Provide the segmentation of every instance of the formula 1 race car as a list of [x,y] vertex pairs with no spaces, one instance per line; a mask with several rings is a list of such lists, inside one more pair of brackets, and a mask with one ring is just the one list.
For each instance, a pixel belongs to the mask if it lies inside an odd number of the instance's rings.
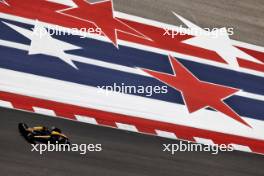
[[29,127],[24,123],[19,123],[18,126],[19,131],[24,138],[29,142],[34,144],[37,142],[43,143],[47,143],[49,142],[53,144],[70,144],[68,137],[66,135],[62,134],[61,130],[55,127],[53,127],[50,129],[44,126],[30,127]]

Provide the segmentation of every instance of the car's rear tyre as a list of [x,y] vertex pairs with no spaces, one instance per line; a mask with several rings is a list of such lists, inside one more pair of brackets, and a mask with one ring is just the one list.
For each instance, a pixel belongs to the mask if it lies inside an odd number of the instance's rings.
[[28,126],[24,123],[19,123],[18,126],[19,132],[24,136],[26,136],[28,134],[27,130]]
[[24,123],[19,123],[18,126],[19,131],[22,136],[30,143],[34,143],[32,144],[36,143],[34,141],[34,134],[33,134],[27,130],[28,128],[28,126]]

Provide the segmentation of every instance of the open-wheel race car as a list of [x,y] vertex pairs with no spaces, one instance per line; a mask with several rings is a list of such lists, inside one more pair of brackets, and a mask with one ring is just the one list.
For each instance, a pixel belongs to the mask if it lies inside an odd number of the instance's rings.
[[39,142],[42,143],[47,143],[49,142],[53,144],[70,144],[69,140],[67,136],[61,132],[61,130],[55,127],[51,127],[50,129],[44,126],[28,127],[27,124],[23,123],[19,123],[18,126],[19,131],[21,134],[28,142],[33,143]]

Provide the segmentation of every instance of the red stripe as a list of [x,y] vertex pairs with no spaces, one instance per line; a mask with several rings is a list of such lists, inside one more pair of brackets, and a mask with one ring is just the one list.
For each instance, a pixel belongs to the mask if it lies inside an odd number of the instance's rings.
[[264,64],[260,64],[246,60],[245,60],[238,58],[238,62],[240,67],[247,68],[252,70],[261,71],[259,72],[264,72]]
[[248,68],[250,69],[259,71],[264,72],[264,54],[263,52],[253,50],[241,47],[236,47],[248,54],[252,56],[262,62],[263,64],[260,64],[256,63],[241,59],[238,59],[238,60],[240,67]]
[[251,55],[260,61],[264,63],[264,52],[256,51],[254,50],[241,47],[236,47],[243,51],[250,55]]
[[[253,152],[258,153],[264,154],[264,141],[235,135],[227,134],[185,126],[172,124],[168,123],[145,119],[140,117],[131,116],[115,113],[103,111],[95,109],[82,107],[68,104],[61,103],[53,101],[40,99],[21,95],[10,93],[4,92],[0,92],[0,99],[6,101],[10,102],[17,105],[19,104],[20,109],[24,107],[28,110],[27,108],[33,106],[52,110],[57,113],[58,112],[65,112],[65,114],[70,114],[81,115],[95,118],[99,124],[114,127],[116,127],[115,123],[117,122],[136,126],[139,131],[144,133],[145,132],[151,134],[156,135],[155,130],[160,130],[174,133],[179,139],[189,140],[193,141],[193,137],[198,137],[213,140],[217,144],[228,144],[232,143],[247,146],[249,146]],[[71,117],[65,117],[71,119]]]

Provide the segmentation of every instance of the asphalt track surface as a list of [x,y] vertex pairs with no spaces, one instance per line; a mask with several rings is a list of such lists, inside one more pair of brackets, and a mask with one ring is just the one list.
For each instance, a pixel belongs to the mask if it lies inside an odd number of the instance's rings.
[[[11,176],[36,176],[34,175],[43,176],[49,175],[56,176],[77,176],[81,175],[104,176],[176,176],[174,175],[184,176],[264,176],[264,171],[263,166],[264,156],[241,152],[222,152],[217,155],[213,155],[208,152],[177,152],[175,156],[163,151],[162,144],[175,143],[179,141],[165,139],[153,136],[126,132],[119,130],[82,123],[20,111],[16,111],[8,109],[0,108],[0,137],[1,141],[0,150],[0,175]],[[72,139],[72,143],[83,144],[97,143],[102,144],[103,151],[99,152],[89,152],[85,155],[81,155],[77,152],[47,152],[41,155],[37,152],[31,152],[31,146],[20,135],[17,129],[18,122],[24,122],[32,126],[41,124],[49,126],[55,125],[60,128]]]
[[[59,176],[77,176],[81,175],[106,176],[142,176],[140,175],[159,176],[207,176],[264,176],[264,171],[263,166],[264,156],[241,152],[226,152],[215,155],[204,152],[178,152],[174,155],[162,151],[162,144],[167,143],[178,143],[178,141],[165,139],[157,137],[128,132],[76,122],[18,111],[0,108],[0,175],[13,176],[21,175],[29,176],[33,175],[44,176],[48,175]],[[264,24],[264,0],[145,0],[114,0],[115,11],[116,10],[143,17],[178,25],[182,23],[170,13],[171,9],[188,19],[203,27],[234,27],[236,34],[230,38],[264,46],[263,40],[264,36],[263,30]],[[76,152],[52,152],[41,155],[36,152],[31,152],[31,147],[19,134],[17,130],[17,123],[24,122],[32,126],[40,124],[51,126],[55,125],[61,128],[72,139],[72,143],[101,143],[104,151],[95,153],[91,151],[85,155],[81,155]]]

